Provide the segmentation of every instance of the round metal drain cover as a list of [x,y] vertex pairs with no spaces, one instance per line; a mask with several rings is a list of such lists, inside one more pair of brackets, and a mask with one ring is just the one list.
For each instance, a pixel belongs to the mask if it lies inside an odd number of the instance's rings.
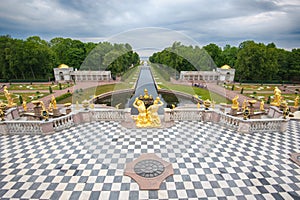
[[136,164],[134,167],[134,172],[140,176],[144,177],[145,178],[151,178],[156,177],[160,175],[164,172],[165,168],[163,164],[160,162],[156,160],[152,160],[148,159],[149,160],[143,160],[137,163]]

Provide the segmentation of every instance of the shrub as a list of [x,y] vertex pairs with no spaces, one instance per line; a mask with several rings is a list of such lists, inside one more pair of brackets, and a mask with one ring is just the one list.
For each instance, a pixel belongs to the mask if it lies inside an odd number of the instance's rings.
[[19,101],[21,105],[23,103],[23,99],[21,95],[19,95]]
[[243,94],[244,88],[242,88],[240,93]]
[[62,85],[63,84],[59,83],[59,89],[62,90]]
[[41,93],[38,91],[36,91],[37,96],[39,94]]
[[271,97],[269,95],[267,102],[265,103],[270,104],[271,100]]
[[53,87],[49,86],[49,93],[52,94],[53,93],[52,88]]
[[71,94],[73,93],[68,92],[68,93],[63,94],[55,98],[57,100],[55,101],[60,101],[73,95]]
[[232,85],[231,91],[232,90],[233,91],[235,87],[235,85]]
[[255,91],[254,90],[253,95],[256,95],[258,93]]

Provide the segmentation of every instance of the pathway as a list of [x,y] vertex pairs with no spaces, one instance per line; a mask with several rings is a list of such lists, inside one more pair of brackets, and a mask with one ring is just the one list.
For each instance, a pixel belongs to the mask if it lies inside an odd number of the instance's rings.
[[[97,86],[102,85],[118,83],[119,81],[110,81],[92,82],[77,82],[76,85],[60,90],[53,90],[53,93],[43,97],[38,100],[44,102],[46,107],[47,107],[49,103],[52,96],[53,95],[56,97],[60,96],[68,92],[72,92],[77,89],[86,89],[88,88]],[[9,90],[9,87],[8,89],[10,93],[22,93],[31,92],[35,92],[35,90]],[[27,105],[28,109],[34,108],[33,107],[33,105],[30,101]],[[49,90],[39,90],[42,94],[42,92],[49,93]],[[9,85],[9,83],[5,83],[7,84],[2,84],[5,85]],[[22,108],[22,106],[19,106],[19,108]],[[48,83],[46,84],[50,84],[52,83]]]

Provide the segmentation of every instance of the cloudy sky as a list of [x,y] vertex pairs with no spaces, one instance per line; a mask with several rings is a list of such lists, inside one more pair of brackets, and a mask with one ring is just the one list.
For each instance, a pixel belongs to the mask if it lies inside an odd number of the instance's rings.
[[[20,0],[0,0],[0,35],[8,34],[13,37],[24,38],[34,35],[39,35],[44,39],[49,40],[54,37],[67,37],[79,39],[86,41],[100,41],[105,39],[128,35],[136,41],[143,40],[160,43],[164,35],[156,31],[156,40],[149,38],[141,33],[141,29],[153,35],[153,26],[162,31],[171,30],[197,42],[200,46],[212,43],[222,46],[229,44],[237,46],[241,42],[247,40],[253,40],[266,43],[273,42],[279,47],[289,49],[300,47],[300,0],[294,0],[125,0]],[[136,48],[149,48],[149,43],[145,46],[141,45]],[[166,35],[169,40],[178,39],[178,35],[173,38]]]

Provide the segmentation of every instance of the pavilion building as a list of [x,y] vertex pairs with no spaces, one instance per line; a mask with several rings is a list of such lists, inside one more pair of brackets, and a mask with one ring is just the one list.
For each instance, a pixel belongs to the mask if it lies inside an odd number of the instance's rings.
[[108,81],[112,79],[111,75],[111,71],[102,71],[82,70],[78,70],[68,66],[64,64],[62,64],[52,70],[54,70],[55,81],[61,82],[64,81]]
[[184,81],[201,82],[233,82],[234,80],[235,73],[235,69],[234,69],[227,65],[225,65],[212,71],[181,71],[180,73],[180,77],[179,79]]

